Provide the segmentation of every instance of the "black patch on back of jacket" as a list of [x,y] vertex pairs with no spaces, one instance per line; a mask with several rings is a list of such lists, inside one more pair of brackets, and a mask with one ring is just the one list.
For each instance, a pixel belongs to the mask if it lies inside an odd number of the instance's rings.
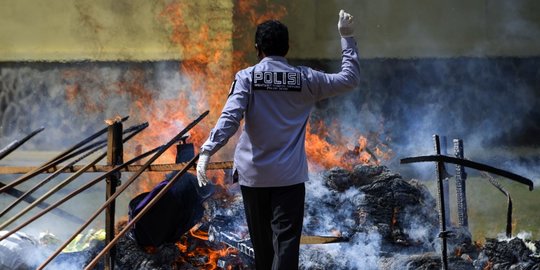
[[281,72],[261,71],[257,71],[253,73],[252,88],[254,90],[279,91],[289,91],[300,92],[302,87],[301,73],[297,72]]

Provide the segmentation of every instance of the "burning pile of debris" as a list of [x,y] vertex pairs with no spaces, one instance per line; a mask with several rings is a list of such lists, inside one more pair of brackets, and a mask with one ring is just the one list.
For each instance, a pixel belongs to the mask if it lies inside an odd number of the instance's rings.
[[312,181],[308,186],[315,192],[308,195],[306,224],[305,228],[306,232],[316,234],[326,232],[333,232],[347,237],[350,242],[327,246],[310,246],[304,248],[302,264],[305,269],[355,269],[359,268],[368,269],[378,269],[380,258],[391,257],[395,254],[418,254],[435,250],[433,245],[437,231],[437,223],[436,202],[424,185],[415,180],[406,181],[398,174],[392,172],[384,166],[366,165],[356,165],[351,171],[341,168],[333,168],[323,173],[321,179]]
[[487,239],[483,249],[474,265],[479,269],[490,269],[494,270],[507,269],[540,270],[540,241],[534,241],[524,240],[518,237],[515,238],[502,240],[492,239]]
[[[462,207],[459,226],[446,229],[445,222],[443,192],[439,194],[439,202],[434,198],[423,184],[416,180],[408,180],[384,166],[359,164],[348,169],[337,167],[312,176],[306,187],[306,203],[300,269],[536,269],[540,269],[540,241],[532,242],[516,238],[505,240],[488,239],[484,247],[474,244],[466,223],[466,207]],[[48,212],[99,181],[121,171],[137,160],[152,155],[150,159],[135,169],[136,173],[114,191],[97,212],[66,241],[41,265],[40,270],[54,259],[53,265],[66,264],[80,268],[91,269],[112,263],[120,269],[253,269],[254,254],[245,220],[239,186],[225,179],[228,187],[217,185],[205,191],[197,185],[196,177],[187,173],[197,159],[192,144],[177,144],[177,160],[172,173],[150,191],[136,196],[130,203],[129,220],[116,229],[116,236],[108,225],[113,225],[114,219],[108,221],[105,230],[106,238],[77,253],[66,254],[63,249],[102,211],[144,171],[151,167],[151,163],[169,147],[183,138],[186,132],[205,116],[206,112],[167,143],[125,162],[121,159],[102,170],[106,172],[0,237],[0,242]],[[467,160],[440,155],[437,150],[437,155],[403,159],[408,162],[427,161],[448,162],[497,173],[532,187],[532,181],[501,170]],[[60,170],[49,172],[49,168],[65,161],[65,158],[56,158],[15,181],[2,187],[2,191],[12,189],[17,184],[43,172],[54,173],[45,180],[56,176],[59,172],[73,167],[81,159],[76,159]],[[108,130],[121,146],[122,130],[119,120],[107,128],[97,133],[96,137]],[[93,167],[95,163],[80,168],[67,182]],[[126,140],[145,128],[147,124],[125,130],[132,133]],[[21,216],[22,211],[1,225],[5,227]],[[105,146],[105,142],[99,142],[83,149]],[[451,255],[442,259],[438,254],[445,254],[447,247]],[[46,196],[34,200],[32,207],[44,200]],[[440,183],[445,173],[441,173],[442,166],[438,166]],[[109,261],[101,259],[109,252]],[[511,225],[506,236],[511,237]],[[112,142],[107,150],[115,149]],[[508,195],[499,185],[495,185],[504,193]],[[95,162],[107,155],[102,154]],[[94,139],[92,135],[85,143]]]

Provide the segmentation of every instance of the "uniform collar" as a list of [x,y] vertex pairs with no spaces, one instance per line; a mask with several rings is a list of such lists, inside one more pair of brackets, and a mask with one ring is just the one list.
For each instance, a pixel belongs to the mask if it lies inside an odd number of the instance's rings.
[[260,61],[260,63],[270,61],[277,61],[287,63],[287,59],[285,57],[279,56],[268,56],[264,58]]

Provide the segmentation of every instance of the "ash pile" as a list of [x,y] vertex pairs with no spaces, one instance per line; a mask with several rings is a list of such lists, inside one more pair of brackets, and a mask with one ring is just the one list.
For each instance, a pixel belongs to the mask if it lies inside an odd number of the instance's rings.
[[476,269],[488,269],[495,270],[510,269],[533,270],[540,270],[540,240],[538,241],[525,240],[518,237],[500,240],[488,238],[482,251],[475,262]]

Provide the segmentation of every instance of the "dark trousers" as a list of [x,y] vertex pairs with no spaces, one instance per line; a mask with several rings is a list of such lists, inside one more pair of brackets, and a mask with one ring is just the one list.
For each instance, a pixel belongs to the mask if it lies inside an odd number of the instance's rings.
[[281,270],[298,269],[300,237],[302,229],[304,209],[305,187],[304,183],[292,185],[293,186],[256,188],[241,186],[242,193],[248,227],[255,254],[256,270]]

